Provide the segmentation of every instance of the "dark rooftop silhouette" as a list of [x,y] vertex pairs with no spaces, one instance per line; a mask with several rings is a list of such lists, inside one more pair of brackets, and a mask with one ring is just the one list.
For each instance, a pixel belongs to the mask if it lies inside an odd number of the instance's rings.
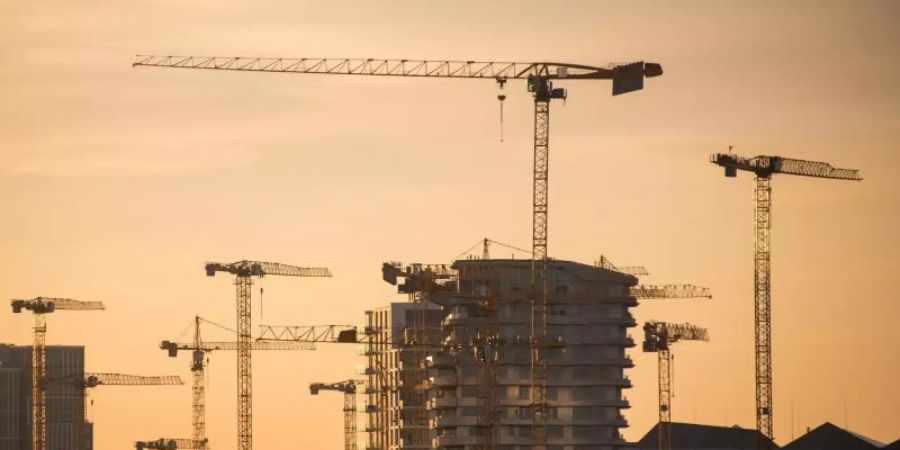
[[841,428],[829,422],[825,423],[812,430],[783,447],[784,449],[795,450],[869,450],[881,448],[881,444],[875,441],[860,435]]
[[[753,429],[747,429],[736,426],[731,427],[671,422],[671,437],[672,449],[707,449],[756,450],[758,432]],[[658,430],[660,424],[656,424],[643,438],[634,445],[634,449],[658,449],[659,444]],[[776,449],[781,448],[773,443],[771,448]]]

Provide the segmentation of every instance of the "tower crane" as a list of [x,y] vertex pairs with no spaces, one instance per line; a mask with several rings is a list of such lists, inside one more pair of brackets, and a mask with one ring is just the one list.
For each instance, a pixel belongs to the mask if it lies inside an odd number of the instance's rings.
[[709,341],[709,335],[707,330],[691,324],[675,324],[662,322],[650,321],[643,325],[645,336],[643,347],[643,352],[656,352],[658,356],[659,404],[659,423],[658,427],[659,445],[660,450],[671,450],[671,400],[674,395],[672,388],[672,367],[673,359],[669,346],[674,343],[682,340]]
[[358,447],[356,438],[357,428],[357,422],[356,418],[357,406],[356,395],[358,386],[364,383],[362,380],[354,380],[352,379],[334,383],[311,383],[309,386],[311,395],[317,395],[321,391],[335,391],[343,393],[344,433],[344,450],[357,450]]
[[46,429],[47,410],[46,385],[47,381],[46,370],[46,336],[47,328],[45,315],[58,310],[87,311],[103,310],[105,308],[102,302],[87,302],[64,298],[37,297],[29,300],[17,299],[11,300],[12,309],[14,313],[20,313],[24,310],[30,310],[33,314],[32,376],[31,384],[32,398],[31,410],[32,414],[32,450],[46,450]]
[[758,431],[769,440],[758,437],[758,445],[760,449],[768,448],[774,438],[773,419],[772,347],[771,338],[771,278],[770,265],[771,189],[770,182],[773,174],[782,174],[831,179],[858,181],[862,180],[857,170],[836,168],[825,162],[818,162],[763,155],[748,158],[732,154],[712,154],[710,158],[711,163],[724,167],[726,177],[736,177],[738,170],[755,173],[755,225],[754,270],[755,366],[756,419]]
[[[532,351],[532,375],[533,447],[537,450],[545,450],[547,445],[546,427],[548,412],[546,396],[546,366],[540,353],[548,340],[547,314],[549,299],[548,263],[549,125],[551,100],[567,99],[566,89],[553,86],[554,81],[567,80],[612,80],[612,96],[643,89],[644,78],[662,75],[661,64],[640,61],[626,64],[613,64],[603,67],[579,64],[546,62],[493,62],[386,59],[275,58],[233,57],[171,56],[138,55],[133,63],[134,67],[159,67],[189,69],[311,74],[494,80],[501,88],[510,80],[526,80],[527,89],[534,97],[533,187],[532,196],[532,272],[531,277],[533,310],[531,331]],[[505,94],[497,99],[505,100]]]
[[252,450],[252,409],[251,330],[251,297],[252,277],[277,276],[310,277],[332,277],[328,268],[308,268],[278,263],[241,260],[233,263],[208,262],[205,266],[206,276],[214,276],[218,272],[224,272],[235,275],[236,294],[237,340],[237,450]]
[[176,438],[162,438],[152,441],[135,441],[135,450],[176,450],[185,449],[198,450],[207,448],[205,441],[198,441],[190,439]]
[[[195,315],[195,323],[193,343],[181,343],[163,340],[160,344],[160,348],[167,351],[170,357],[176,357],[179,350],[191,351],[191,359],[190,368],[192,376],[192,441],[206,447],[208,440],[206,436],[205,388],[206,354],[215,350],[234,351],[238,349],[238,342],[207,342],[202,340],[200,329],[200,323],[205,320]],[[299,342],[269,342],[255,341],[250,344],[251,350],[315,350],[314,344]]]

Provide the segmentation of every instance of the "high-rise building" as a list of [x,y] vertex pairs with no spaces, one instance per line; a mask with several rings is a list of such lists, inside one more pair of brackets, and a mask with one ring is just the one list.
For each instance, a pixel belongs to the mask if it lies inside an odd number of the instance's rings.
[[[46,346],[47,380],[47,450],[92,450],[92,424],[85,421],[85,390],[82,385],[85,376],[84,367],[84,346]],[[31,408],[31,372],[32,346],[17,346],[0,344],[0,450],[30,450],[32,421]]]
[[[458,260],[453,267],[458,273],[458,282],[446,284],[449,291],[433,292],[431,299],[442,306],[442,349],[429,357],[428,407],[434,448],[450,450],[524,450],[532,448],[531,313],[531,260],[482,260]],[[638,304],[628,290],[638,282],[633,276],[578,263],[554,260],[549,263],[548,340],[540,351],[546,366],[546,396],[549,413],[547,424],[548,450],[606,450],[626,445],[619,430],[628,425],[621,411],[630,406],[622,391],[632,386],[623,371],[634,365],[624,352],[635,344],[626,331],[637,324],[628,309]]]

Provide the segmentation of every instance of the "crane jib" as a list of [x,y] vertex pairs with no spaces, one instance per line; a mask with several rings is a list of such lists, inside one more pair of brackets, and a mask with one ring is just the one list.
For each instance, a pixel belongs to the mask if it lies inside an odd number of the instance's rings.
[[239,57],[138,55],[132,65],[136,67],[158,67],[192,69],[319,74],[448,78],[475,78],[497,80],[526,79],[530,76],[543,76],[549,79],[603,79],[618,80],[622,85],[619,93],[630,92],[638,81],[646,77],[654,77],[662,74],[661,65],[656,63],[636,62],[624,64],[611,64],[605,67],[566,63],[546,62],[508,62],[440,61],[397,59],[309,58],[275,58]]

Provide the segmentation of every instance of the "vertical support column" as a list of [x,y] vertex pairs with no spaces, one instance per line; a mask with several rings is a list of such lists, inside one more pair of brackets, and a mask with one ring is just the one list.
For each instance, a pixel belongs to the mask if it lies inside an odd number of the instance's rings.
[[348,390],[344,392],[344,432],[345,450],[357,450],[356,433],[356,395],[352,380],[349,380],[350,384],[346,387]]
[[668,348],[658,350],[659,390],[659,446],[660,450],[667,450],[671,449],[671,379],[671,354]]
[[192,438],[196,447],[201,449],[206,448],[205,417],[205,372],[204,368],[205,362],[205,353],[200,350],[194,350],[191,369],[192,373]]
[[[770,250],[771,189],[769,175],[757,175],[755,190],[755,253],[754,276],[755,311],[756,399],[757,430],[765,437],[773,439],[772,401],[773,397],[772,379],[771,318]],[[757,448],[768,449],[768,442],[759,438]]]
[[548,232],[549,112],[550,100],[547,80],[541,80],[542,86],[535,90],[534,131],[533,202],[533,251],[531,284],[532,290],[531,343],[532,408],[533,417],[532,444],[533,450],[545,450],[547,446],[546,366],[542,356],[547,334],[547,307],[549,292],[547,249]]
[[[415,359],[413,396],[414,400],[412,405],[414,425],[410,431],[412,442],[404,444],[420,448],[427,448],[431,446],[428,428],[426,405],[427,401],[426,388],[427,377],[426,364],[428,337],[427,320],[428,292],[422,291],[410,295],[410,299],[416,304],[414,315],[412,339],[415,343],[414,358]],[[400,373],[401,379],[400,384],[404,383],[402,371]]]
[[250,276],[239,275],[235,277],[237,306],[237,330],[238,334],[237,347],[237,404],[238,410],[237,433],[237,450],[252,450],[252,401],[251,332],[251,289],[253,282]]
[[365,383],[366,395],[365,409],[366,417],[366,449],[372,449],[377,448],[376,435],[376,429],[378,425],[377,405],[377,381],[373,371],[375,360],[375,332],[374,311],[366,311],[367,321],[366,334],[367,338],[366,347],[366,368],[365,373],[367,378]]
[[46,390],[47,386],[46,371],[46,323],[44,313],[35,311],[33,315],[32,377],[32,450],[46,450]]

